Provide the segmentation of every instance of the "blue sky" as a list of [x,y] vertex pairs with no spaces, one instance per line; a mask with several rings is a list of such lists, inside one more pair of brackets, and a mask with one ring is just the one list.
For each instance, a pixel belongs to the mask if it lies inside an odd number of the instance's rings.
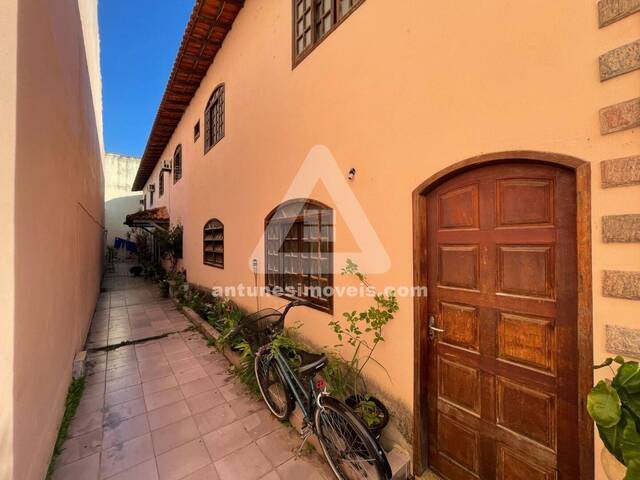
[[106,151],[128,155],[141,156],[167,81],[194,3],[192,0],[99,0],[99,14],[101,41],[104,131]]

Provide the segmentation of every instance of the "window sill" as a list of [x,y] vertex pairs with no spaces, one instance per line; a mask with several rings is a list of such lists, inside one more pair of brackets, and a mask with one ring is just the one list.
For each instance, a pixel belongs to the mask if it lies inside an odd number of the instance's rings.
[[224,264],[220,265],[221,264],[215,264],[211,263],[203,262],[204,265],[220,269],[224,269]]

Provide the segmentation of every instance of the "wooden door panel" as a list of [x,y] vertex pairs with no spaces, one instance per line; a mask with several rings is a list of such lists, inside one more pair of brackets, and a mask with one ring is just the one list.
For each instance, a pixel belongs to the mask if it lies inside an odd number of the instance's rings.
[[478,196],[478,185],[473,184],[459,189],[452,190],[440,196],[438,200],[438,223],[439,229],[459,229],[463,228],[472,229],[477,229],[479,225]]
[[556,476],[555,472],[549,471],[531,462],[531,458],[518,453],[503,445],[498,445],[498,452],[497,471],[496,480],[554,480]]
[[444,331],[441,337],[441,341],[453,345],[477,351],[479,348],[479,327],[478,308],[475,306],[449,302],[440,302],[439,315],[440,323]]
[[554,249],[552,245],[511,245],[497,245],[497,255],[498,263],[497,268],[498,284],[497,293],[502,293],[530,297],[552,299],[554,295],[555,279],[554,281],[555,260]]
[[551,375],[555,374],[555,366],[556,348],[554,319],[545,318],[501,312],[498,321],[498,359],[537,369]]
[[479,250],[477,245],[446,245],[439,245],[438,286],[456,288],[460,288],[470,290],[478,290]]
[[480,168],[458,175],[435,188],[427,197],[427,246],[428,310],[443,333],[436,335],[429,348],[428,407],[429,464],[446,479],[577,479],[578,465],[577,435],[576,308],[575,179],[572,172],[545,165],[503,164]]
[[455,420],[443,414],[439,414],[437,427],[438,435],[438,444],[445,446],[440,450],[443,457],[450,462],[455,464],[465,470],[467,474],[477,478],[479,471],[479,463],[480,435],[476,430],[469,428],[465,424]]
[[552,179],[510,179],[498,180],[496,186],[497,204],[497,227],[537,226],[553,224],[553,211],[554,185]]
[[480,415],[481,388],[479,371],[475,368],[466,366],[456,362],[448,360],[444,358],[440,358],[438,371],[439,377],[439,397],[449,402],[458,407],[465,409],[474,414]]
[[534,441],[555,451],[556,441],[556,420],[555,395],[543,392],[538,389],[531,389],[526,386],[498,376],[496,380],[497,390],[496,396],[497,408],[497,425]]

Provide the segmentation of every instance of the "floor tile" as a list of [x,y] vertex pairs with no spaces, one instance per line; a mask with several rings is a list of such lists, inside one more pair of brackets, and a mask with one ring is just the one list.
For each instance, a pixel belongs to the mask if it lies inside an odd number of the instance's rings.
[[105,397],[101,396],[95,396],[85,397],[83,396],[80,401],[78,407],[76,411],[76,415],[79,416],[86,414],[90,414],[97,411],[103,409],[105,401]]
[[296,445],[291,429],[279,429],[261,438],[256,442],[261,450],[269,460],[274,467],[281,465],[293,457],[296,449],[303,441],[299,439]]
[[252,438],[257,439],[262,437],[278,429],[283,428],[283,424],[276,419],[271,413],[270,411],[265,409],[243,418],[242,423],[245,428],[251,436]]
[[100,456],[99,452],[78,461],[62,466],[58,465],[53,476],[53,480],[98,480]]
[[123,421],[145,413],[146,409],[145,403],[143,398],[139,398],[110,407],[105,411],[104,418],[104,423],[105,427],[114,428]]
[[153,448],[150,433],[128,441],[103,451],[100,466],[100,473],[102,478],[106,478],[126,470],[154,457]]
[[205,377],[182,385],[180,387],[185,398],[188,398],[195,395],[208,391],[216,389],[215,385],[209,377]]
[[265,476],[260,478],[260,480],[281,480],[280,477],[276,471],[272,471],[265,475]]
[[184,398],[181,391],[178,387],[171,388],[147,395],[144,397],[148,412],[161,407],[169,405],[181,400]]
[[112,392],[105,395],[105,407],[109,408],[115,405],[129,401],[139,398],[143,396],[143,390],[141,384],[136,385]]
[[167,376],[159,378],[149,381],[145,381],[142,385],[143,391],[145,395],[149,395],[163,390],[169,389],[173,387],[177,387],[178,385],[177,380],[173,374]]
[[96,411],[86,414],[78,415],[71,421],[68,432],[68,437],[74,437],[88,433],[102,427],[103,419],[103,411]]
[[135,373],[137,374],[130,375],[113,380],[106,382],[106,393],[108,393],[128,387],[141,383],[141,379],[139,373]]
[[149,424],[152,431],[175,422],[192,415],[185,401],[183,400],[173,404],[159,408],[148,413]]
[[188,370],[177,372],[175,375],[177,380],[180,385],[188,383],[198,379],[207,377],[207,375],[203,368],[199,364],[197,366]]
[[[269,472],[272,468],[268,460],[256,445],[252,443],[246,447],[231,454],[215,463],[216,469],[221,480],[258,480]],[[304,477],[299,477],[294,480],[308,480]]]
[[203,435],[216,430],[233,422],[238,418],[229,404],[224,404],[204,412],[193,416],[198,428]]
[[182,480],[219,480],[219,477],[215,468],[213,464],[211,464],[187,476]]
[[251,438],[240,422],[235,422],[203,436],[204,441],[212,459],[215,461],[222,458],[235,451],[253,442]]
[[197,438],[201,436],[198,430],[193,417],[188,417],[184,419],[153,431],[152,438],[155,453],[158,455]]
[[225,403],[225,401],[221,393],[216,390],[210,390],[193,396],[186,399],[186,401],[193,415],[194,414],[198,414]]
[[108,480],[158,480],[158,475],[155,458],[154,458],[131,468],[109,478]]
[[173,375],[173,371],[165,359],[165,364],[159,364],[155,363],[149,366],[145,366],[141,363],[139,367],[141,378],[143,382],[149,382],[149,381]]
[[236,414],[239,418],[243,418],[252,414],[258,412],[267,408],[263,400],[259,400],[254,397],[243,396],[237,398],[230,403],[231,407]]
[[103,449],[111,448],[118,444],[120,444],[148,433],[150,430],[147,415],[143,414],[124,421],[112,427],[105,427],[103,439]]
[[171,450],[157,457],[157,462],[160,480],[178,480],[188,475],[197,471],[210,464],[211,460],[201,438],[188,443]]
[[103,433],[101,427],[91,432],[73,438],[69,438],[64,444],[62,452],[58,458],[57,463],[62,464],[72,463],[90,455],[100,452],[102,448],[102,439]]
[[277,468],[277,472],[282,480],[298,480],[302,479],[309,480],[327,480],[313,464],[303,459],[293,458]]

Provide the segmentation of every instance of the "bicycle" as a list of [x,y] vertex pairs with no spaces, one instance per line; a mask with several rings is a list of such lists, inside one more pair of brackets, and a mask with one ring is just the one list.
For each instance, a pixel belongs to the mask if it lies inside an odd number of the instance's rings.
[[[384,452],[361,419],[357,417],[349,407],[328,393],[323,380],[316,378],[328,362],[325,354],[315,354],[300,350],[295,351],[296,361],[294,367],[281,351],[271,349],[271,342],[260,347],[255,355],[254,368],[260,391],[264,400],[272,414],[281,421],[286,421],[297,404],[303,413],[304,425],[302,432],[303,444],[311,434],[315,434],[332,471],[339,480],[357,480],[361,479],[388,480],[392,478],[391,469]],[[282,324],[287,313],[292,307],[308,304],[298,300],[288,304],[282,313]]]

